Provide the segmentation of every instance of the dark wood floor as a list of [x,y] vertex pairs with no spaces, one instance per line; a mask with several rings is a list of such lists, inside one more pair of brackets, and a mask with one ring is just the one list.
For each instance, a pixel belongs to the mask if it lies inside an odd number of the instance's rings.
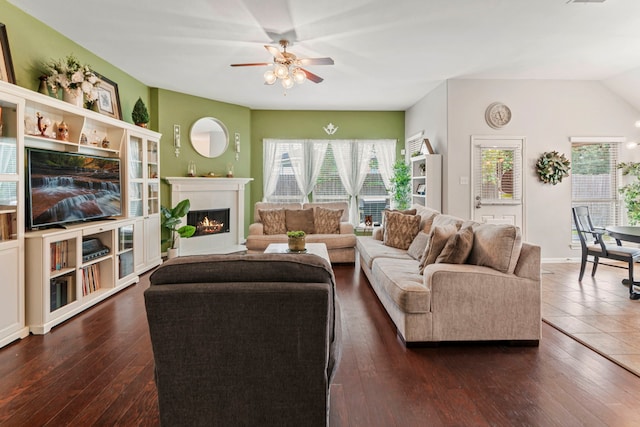
[[[331,392],[331,426],[515,426],[563,426],[640,425],[640,379],[547,325],[542,325],[543,337],[539,347],[511,347],[495,344],[442,345],[434,348],[407,349],[396,338],[394,327],[357,267],[336,265],[335,270],[343,312],[344,353]],[[146,323],[142,294],[148,283],[146,275],[141,282],[60,326],[44,336],[31,336],[0,350],[0,426],[158,425],[152,356]]]

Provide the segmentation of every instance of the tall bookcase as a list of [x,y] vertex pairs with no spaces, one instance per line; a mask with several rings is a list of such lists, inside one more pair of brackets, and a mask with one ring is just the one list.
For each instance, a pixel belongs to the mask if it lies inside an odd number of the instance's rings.
[[135,218],[134,238],[135,246],[143,249],[135,252],[135,272],[141,273],[161,263],[161,255],[160,242],[161,238],[160,217],[160,188],[159,139],[150,135],[131,131],[127,136],[127,150],[126,154],[127,162],[128,185],[126,191],[128,218]]
[[436,154],[429,154],[411,157],[412,193],[412,203],[419,204],[440,211],[442,207],[442,155]]
[[7,93],[0,92],[0,266],[2,266],[2,283],[0,287],[0,347],[27,335],[28,329],[25,324],[24,258],[24,187],[23,158],[24,152],[22,119],[24,111],[24,99]]
[[[139,273],[160,264],[159,169],[160,134],[5,82],[0,81],[0,247],[0,267],[3,273],[3,282],[0,288],[0,347],[31,332],[39,334],[46,333],[54,326],[139,280]],[[121,159],[122,216],[110,220],[69,225],[62,229],[25,230],[25,204],[24,161],[25,147],[98,155]],[[140,214],[133,210],[135,196],[130,190],[132,163],[127,155],[131,140],[141,141],[141,202],[144,206]],[[83,257],[83,243],[92,238],[107,250],[89,258]],[[64,139],[57,135],[58,127],[64,121],[69,133]]]

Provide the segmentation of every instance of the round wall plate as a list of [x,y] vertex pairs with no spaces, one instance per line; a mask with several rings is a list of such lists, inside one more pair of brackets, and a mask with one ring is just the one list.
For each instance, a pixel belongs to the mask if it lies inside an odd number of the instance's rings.
[[494,102],[487,107],[485,114],[485,118],[488,125],[494,129],[498,129],[506,125],[510,122],[512,116],[511,111],[506,105],[500,102]]

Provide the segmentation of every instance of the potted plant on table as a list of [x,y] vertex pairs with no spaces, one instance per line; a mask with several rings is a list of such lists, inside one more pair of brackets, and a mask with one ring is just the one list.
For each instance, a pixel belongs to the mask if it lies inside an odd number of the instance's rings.
[[180,237],[187,238],[193,236],[196,230],[196,227],[192,225],[186,225],[179,227],[181,220],[189,211],[190,207],[190,202],[188,198],[178,203],[175,207],[171,209],[161,206],[162,226],[170,232],[169,239],[165,240],[171,243],[167,251],[167,255],[169,259],[176,257],[178,254],[177,242]]
[[303,231],[298,230],[298,231],[287,231],[288,241],[288,247],[290,252],[305,252],[305,244],[306,238],[305,240],[306,233]]

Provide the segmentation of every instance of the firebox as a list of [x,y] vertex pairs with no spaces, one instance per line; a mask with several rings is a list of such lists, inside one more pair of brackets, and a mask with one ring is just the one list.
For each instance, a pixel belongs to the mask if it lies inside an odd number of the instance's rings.
[[193,237],[200,236],[205,236],[214,234],[227,233],[231,230],[229,229],[230,215],[230,209],[195,210],[189,211],[187,215],[187,224],[196,227],[196,231]]

